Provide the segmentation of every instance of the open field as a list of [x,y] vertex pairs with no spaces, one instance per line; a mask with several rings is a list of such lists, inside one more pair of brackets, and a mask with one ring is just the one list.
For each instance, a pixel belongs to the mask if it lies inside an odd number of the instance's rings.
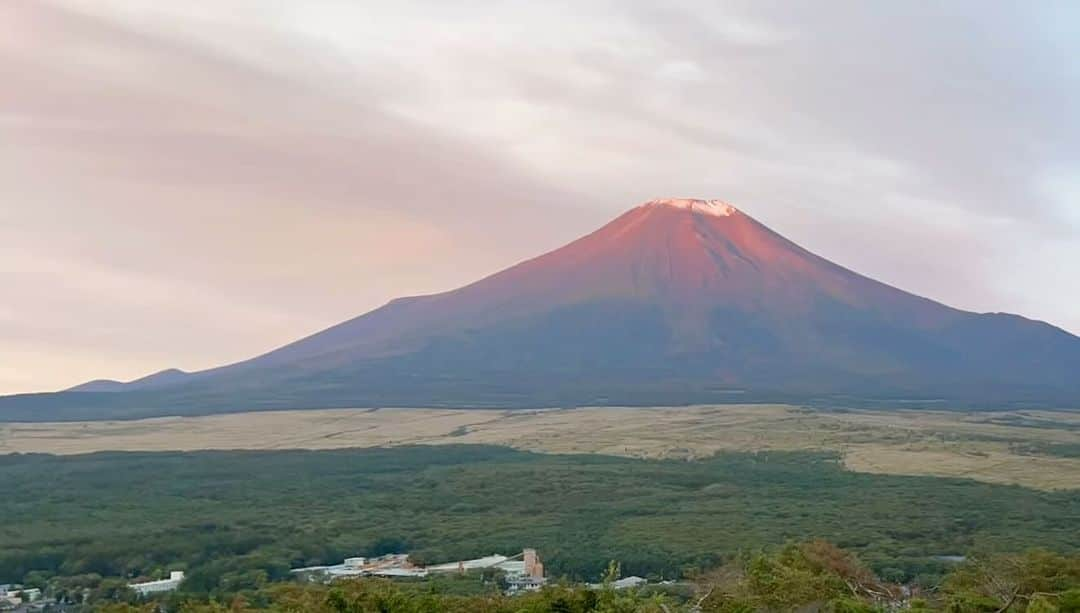
[[201,417],[92,422],[0,424],[0,453],[33,452],[76,454],[107,450],[128,451],[182,451],[220,449],[322,449],[430,444],[492,444],[548,453],[592,453],[645,458],[702,458],[720,451],[823,450],[840,451],[849,470],[871,473],[965,477],[988,482],[1018,484],[1041,489],[1080,488],[1080,412],[1050,411],[978,412],[922,411],[825,411],[778,405],[727,405],[674,408],[592,408],[532,411],[496,411],[424,409],[352,409],[240,413]]

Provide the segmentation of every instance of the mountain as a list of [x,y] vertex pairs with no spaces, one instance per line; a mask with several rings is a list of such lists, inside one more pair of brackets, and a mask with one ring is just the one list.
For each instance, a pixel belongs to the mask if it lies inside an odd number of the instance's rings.
[[817,402],[848,405],[1033,406],[1080,404],[1080,339],[1048,324],[1006,314],[978,314],[955,309],[864,277],[807,251],[732,206],[716,200],[663,199],[638,206],[598,230],[563,247],[456,290],[433,295],[397,299],[376,310],[250,360],[202,372],[173,374],[152,383],[81,386],[65,393],[0,398],[0,419],[71,419],[92,416],[135,416],[266,408],[360,406],[549,406],[595,404],[679,404],[700,402],[767,401]]
[[76,392],[111,392],[128,391],[138,389],[149,389],[182,381],[188,377],[189,373],[175,368],[171,368],[128,382],[124,382],[107,379],[100,379],[87,382],[70,388],[65,391]]

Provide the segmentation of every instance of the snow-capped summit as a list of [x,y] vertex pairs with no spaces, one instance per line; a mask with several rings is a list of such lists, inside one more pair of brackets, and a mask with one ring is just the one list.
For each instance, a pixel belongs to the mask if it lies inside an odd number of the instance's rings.
[[663,206],[686,210],[693,212],[724,217],[732,215],[739,212],[737,208],[730,204],[721,200],[712,200],[677,198],[652,199],[651,201],[642,206]]

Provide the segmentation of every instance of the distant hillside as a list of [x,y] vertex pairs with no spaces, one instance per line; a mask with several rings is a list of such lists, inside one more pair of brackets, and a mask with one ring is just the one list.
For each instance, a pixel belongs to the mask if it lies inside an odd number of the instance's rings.
[[110,392],[131,391],[137,389],[151,389],[155,387],[167,385],[184,381],[190,373],[174,368],[165,370],[128,382],[123,382],[106,379],[94,380],[68,389],[69,392]]

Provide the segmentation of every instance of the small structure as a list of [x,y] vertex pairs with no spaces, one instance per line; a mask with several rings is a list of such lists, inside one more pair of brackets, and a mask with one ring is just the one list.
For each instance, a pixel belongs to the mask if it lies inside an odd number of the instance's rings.
[[[647,579],[636,576],[631,576],[612,581],[609,585],[610,588],[616,590],[622,590],[640,587],[648,583]],[[592,589],[603,589],[606,585],[602,583],[597,583],[595,584],[589,584],[588,587]]]
[[516,594],[521,592],[534,591],[540,590],[546,583],[546,578],[542,577],[533,577],[526,575],[520,575],[512,576],[508,575],[506,580],[507,584],[507,592],[510,594]]
[[527,548],[523,550],[524,571],[526,575],[536,578],[544,578],[544,566],[539,557],[535,549]]
[[635,588],[640,587],[648,583],[646,579],[636,576],[631,576],[629,577],[621,578],[613,582],[612,583],[612,588],[616,590]]
[[522,551],[522,560],[519,568],[506,566],[503,567],[506,572],[506,579],[509,593],[514,593],[539,590],[547,583],[544,574],[544,566],[535,549],[527,548]]
[[138,583],[131,583],[127,585],[139,595],[144,597],[148,595],[172,591],[177,589],[184,579],[185,575],[183,571],[171,571],[168,579]]

